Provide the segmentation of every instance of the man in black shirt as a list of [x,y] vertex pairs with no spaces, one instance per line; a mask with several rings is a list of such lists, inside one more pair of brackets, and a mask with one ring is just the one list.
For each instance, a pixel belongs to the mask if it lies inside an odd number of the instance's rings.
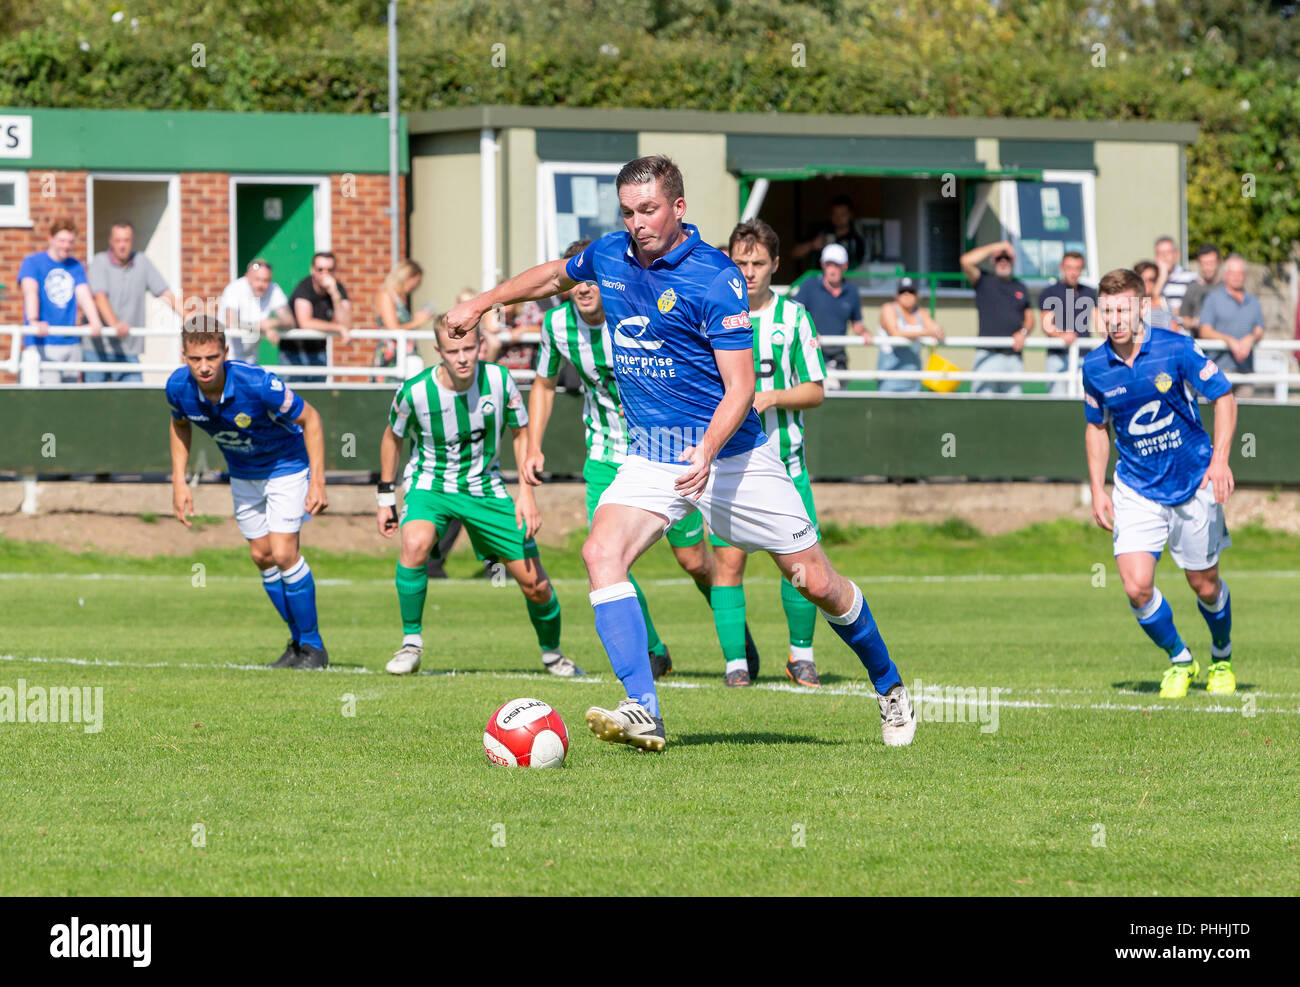
[[[340,344],[347,344],[350,338],[351,308],[345,288],[336,278],[337,261],[331,252],[318,252],[313,256],[311,274],[298,283],[289,299],[297,327],[337,335]],[[325,366],[327,362],[327,344],[325,340],[295,340],[282,338],[280,345],[281,363],[302,366]],[[323,382],[324,376],[297,376],[291,382]]]
[[846,196],[838,196],[832,202],[829,214],[829,221],[819,234],[810,240],[795,245],[793,249],[794,259],[803,261],[806,267],[813,268],[825,247],[831,244],[841,244],[848,255],[847,270],[854,271],[869,260],[867,242],[855,224],[851,200]]
[[[1022,351],[1026,337],[1032,329],[1034,320],[1028,290],[1023,283],[1013,278],[1014,260],[1014,246],[1005,240],[975,248],[960,257],[960,267],[974,289],[978,319],[978,336],[990,338],[990,347],[976,349],[974,371],[1023,373]],[[1020,394],[1023,389],[1018,381],[976,381],[972,387],[972,393],[997,393]],[[979,265],[990,257],[994,260],[993,275],[983,272]]]
[[[1079,279],[1086,265],[1084,255],[1076,251],[1068,251],[1063,256],[1060,266],[1060,279],[1044,289],[1039,298],[1039,306],[1042,316],[1042,328],[1045,334],[1058,340],[1063,345],[1047,349],[1046,372],[1064,372],[1068,367],[1068,348],[1078,337],[1090,335],[1094,308],[1097,298],[1096,292],[1088,286],[1080,283]],[[1068,382],[1058,381],[1050,384],[1050,394],[1064,394],[1068,393]],[[1085,354],[1080,352],[1079,363]]]

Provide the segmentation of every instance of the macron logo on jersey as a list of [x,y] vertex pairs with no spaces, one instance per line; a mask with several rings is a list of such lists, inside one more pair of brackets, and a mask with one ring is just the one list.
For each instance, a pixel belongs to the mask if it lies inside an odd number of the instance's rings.
[[728,283],[738,299],[743,297],[741,284],[739,280],[735,278],[731,278]]
[[650,319],[645,316],[632,316],[619,322],[615,328],[614,335],[615,342],[619,345],[631,348],[650,350],[658,350],[663,344],[662,340],[644,338],[649,327]]
[[626,285],[620,281],[613,281],[605,278],[601,278],[600,281],[601,286],[620,291],[626,291]]

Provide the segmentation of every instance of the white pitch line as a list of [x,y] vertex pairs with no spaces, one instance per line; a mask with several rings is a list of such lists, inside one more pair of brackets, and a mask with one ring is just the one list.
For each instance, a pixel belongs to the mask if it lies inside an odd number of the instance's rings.
[[[1063,703],[1024,699],[1002,699],[1001,695],[1021,691],[1031,694],[1088,694],[1089,690],[1027,690],[1003,689],[999,687],[999,698],[985,700],[981,705],[1012,709],[1030,709],[1080,711],[1174,712],[1204,714],[1228,714],[1243,715],[1243,707],[1218,704],[1207,706],[1146,704],[1139,705],[1111,702],[1085,703]],[[222,669],[238,671],[266,672],[273,671],[264,665],[251,665],[226,662],[215,664],[157,662],[139,663],[96,659],[50,658],[31,656],[0,655],[0,661],[17,663],[56,664],[96,667],[131,668],[176,668],[205,670]],[[553,685],[568,684],[604,685],[607,681],[601,676],[562,679],[547,673],[439,670],[428,670],[415,677],[440,678],[473,677],[538,681]],[[874,700],[877,694],[867,686],[851,683],[841,686],[824,686],[815,690],[801,688],[787,683],[761,683],[751,687],[763,691],[800,694],[806,696],[850,696]],[[724,686],[708,683],[660,681],[657,688],[721,690]],[[382,675],[374,669],[331,666],[323,672],[350,675]],[[956,695],[930,698],[923,694],[914,698],[914,704],[957,703]],[[1265,714],[1300,715],[1300,709],[1257,707],[1254,716]],[[925,688],[967,690],[973,687],[947,686],[937,683],[927,683]],[[1253,697],[1279,694],[1239,693]],[[1091,694],[1109,694],[1102,690],[1094,690]],[[1122,695],[1141,695],[1126,690]]]

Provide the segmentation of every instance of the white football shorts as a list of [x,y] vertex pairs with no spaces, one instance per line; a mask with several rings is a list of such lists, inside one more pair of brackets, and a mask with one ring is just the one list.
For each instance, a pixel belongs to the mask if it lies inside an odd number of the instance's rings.
[[310,516],[306,513],[305,503],[309,485],[310,469],[305,469],[297,473],[264,479],[245,479],[231,478],[230,483],[235,510],[235,518],[242,536],[249,540],[260,538],[271,532],[282,533],[296,533]]
[[666,517],[665,529],[699,508],[713,533],[729,544],[749,552],[768,551],[783,555],[798,552],[817,544],[818,536],[800,497],[776,451],[773,439],[750,451],[714,461],[706,489],[696,501],[679,495],[673,484],[690,466],[686,464],[656,462],[640,456],[628,456],[597,505],[616,504],[636,507]]
[[1215,503],[1212,484],[1200,489],[1187,501],[1173,506],[1160,504],[1132,490],[1117,477],[1114,483],[1112,498],[1115,522],[1114,555],[1146,551],[1159,555],[1167,541],[1172,559],[1181,569],[1193,571],[1206,570],[1217,564],[1221,551],[1231,545],[1222,504]]

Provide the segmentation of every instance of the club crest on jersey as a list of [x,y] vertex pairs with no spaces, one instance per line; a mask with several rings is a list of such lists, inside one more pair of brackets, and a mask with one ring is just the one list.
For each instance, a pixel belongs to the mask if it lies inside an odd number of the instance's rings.
[[785,343],[786,339],[784,331],[780,329],[775,329],[772,334],[772,338],[773,344],[779,346]]
[[495,409],[495,405],[491,399],[485,399],[479,402],[479,410],[484,416],[492,414]]
[[1169,374],[1162,372],[1154,378],[1154,383],[1157,390],[1161,393],[1165,393],[1172,387],[1173,381]]
[[659,297],[657,301],[657,306],[660,312],[665,314],[671,311],[676,303],[677,297],[672,288],[668,288]]
[[237,427],[241,429],[248,428],[252,420],[248,414],[241,412],[235,416],[234,421]]
[[663,345],[664,341],[646,337],[650,321],[647,316],[633,316],[620,321],[614,329],[614,339],[617,345],[632,348],[647,350],[657,350]]

